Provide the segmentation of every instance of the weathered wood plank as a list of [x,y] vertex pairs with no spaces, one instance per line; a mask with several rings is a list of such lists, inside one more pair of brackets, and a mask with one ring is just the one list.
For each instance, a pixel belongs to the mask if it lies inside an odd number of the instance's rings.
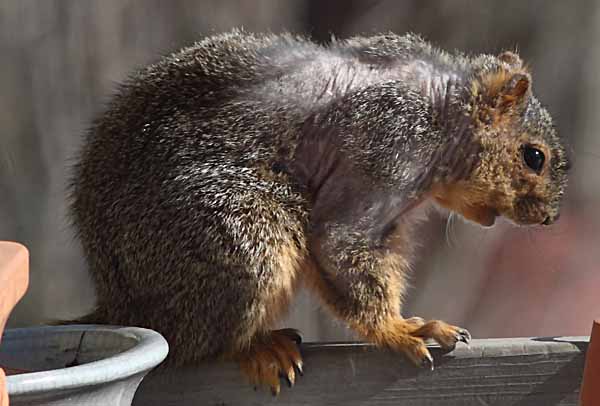
[[278,398],[273,398],[266,389],[253,390],[243,379],[234,364],[214,364],[172,372],[158,370],[148,376],[142,383],[134,399],[134,405],[144,406],[229,405],[400,405],[421,406],[425,405],[532,406],[576,405],[583,371],[585,353],[588,343],[588,337],[561,337],[557,338],[530,338],[474,340],[469,347],[461,344],[451,353],[444,355],[438,347],[431,347],[437,368],[433,372],[412,367],[399,355],[376,349],[368,344],[305,344],[302,349],[305,362],[305,375],[299,378],[294,388],[283,388]]

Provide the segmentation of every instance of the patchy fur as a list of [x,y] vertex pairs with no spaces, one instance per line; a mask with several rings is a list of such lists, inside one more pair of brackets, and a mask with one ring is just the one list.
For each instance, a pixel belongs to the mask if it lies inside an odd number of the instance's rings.
[[[81,320],[148,327],[163,333],[171,346],[168,363],[178,365],[224,356],[238,360],[253,384],[265,384],[279,392],[279,372],[293,381],[290,364],[301,360],[288,335],[269,331],[284,313],[300,281],[312,287],[331,311],[368,340],[404,353],[417,364],[432,363],[422,339],[433,338],[447,348],[468,337],[461,329],[440,322],[401,318],[401,303],[415,242],[412,230],[417,212],[431,200],[481,224],[490,225],[497,214],[523,224],[555,221],[566,182],[567,158],[550,117],[531,92],[531,76],[516,53],[468,56],[439,50],[414,34],[356,37],[322,46],[292,35],[258,35],[237,30],[205,39],[133,74],[122,86],[87,134],[73,172],[71,214],[97,291],[97,310]],[[546,155],[546,165],[538,174],[525,166],[522,152],[525,145],[534,145]]]

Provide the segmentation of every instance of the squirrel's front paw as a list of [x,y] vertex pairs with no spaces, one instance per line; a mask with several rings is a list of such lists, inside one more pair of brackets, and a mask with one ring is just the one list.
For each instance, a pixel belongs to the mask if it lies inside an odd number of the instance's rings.
[[272,330],[266,337],[258,338],[249,350],[243,353],[238,355],[238,360],[241,370],[249,379],[252,384],[256,386],[266,385],[269,386],[273,395],[277,395],[280,391],[280,378],[284,378],[290,387],[294,385],[296,377],[296,370],[301,376],[303,373],[303,362],[298,347],[301,341],[301,337],[297,331],[293,329]]
[[378,344],[402,353],[417,366],[433,370],[434,368],[433,360],[425,344],[425,340],[429,339],[433,339],[441,345],[444,349],[449,350],[453,349],[458,341],[468,343],[471,339],[469,332],[462,328],[450,325],[442,321],[436,320],[425,322],[422,318],[414,317],[409,319],[396,319],[390,321],[367,336]]
[[379,345],[404,354],[412,363],[419,367],[433,370],[434,366],[432,357],[422,337],[414,336],[410,333],[425,324],[422,319],[416,317],[409,319],[394,319],[367,334],[367,338]]
[[420,326],[411,332],[411,335],[415,337],[419,337],[423,339],[433,339],[445,350],[449,351],[454,349],[458,341],[468,344],[471,339],[471,335],[466,329],[456,326],[451,325],[439,320],[431,320]]

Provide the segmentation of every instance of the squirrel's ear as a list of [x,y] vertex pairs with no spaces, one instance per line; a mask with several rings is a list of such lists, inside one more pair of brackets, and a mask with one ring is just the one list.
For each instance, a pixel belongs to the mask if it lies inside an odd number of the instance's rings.
[[515,69],[521,69],[523,64],[521,58],[516,54],[510,51],[504,51],[497,56],[498,59],[505,63],[509,65],[510,68]]
[[519,108],[526,105],[526,102],[531,92],[531,77],[523,68],[514,70],[500,69],[496,71],[488,72],[484,73],[479,79],[476,88],[478,88],[482,97],[481,101],[486,104],[491,108],[497,110],[502,113],[515,108]]
[[530,92],[531,84],[530,76],[528,74],[520,73],[514,73],[506,82],[499,93],[497,100],[497,107],[503,110],[519,105],[523,104]]

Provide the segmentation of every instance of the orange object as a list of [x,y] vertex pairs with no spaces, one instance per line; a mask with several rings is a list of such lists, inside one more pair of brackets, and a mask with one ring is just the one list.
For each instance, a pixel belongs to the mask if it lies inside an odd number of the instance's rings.
[[586,356],[586,360],[580,398],[580,406],[595,406],[600,405],[600,320],[595,320],[593,326],[589,344]]
[[5,377],[4,371],[0,368],[0,405],[3,406],[8,406],[8,396],[6,392],[6,388]]
[[[17,243],[0,241],[0,341],[7,320],[12,309],[25,292],[28,285],[29,256],[28,251],[23,245]],[[6,392],[5,379],[5,372],[0,368],[0,406],[8,406],[8,396]]]

